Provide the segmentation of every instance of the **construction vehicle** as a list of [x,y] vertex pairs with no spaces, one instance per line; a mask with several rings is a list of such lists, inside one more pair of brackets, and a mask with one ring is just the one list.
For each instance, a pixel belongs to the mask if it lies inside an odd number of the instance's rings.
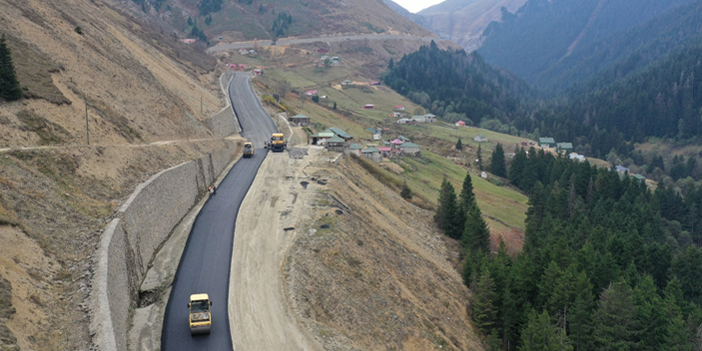
[[191,335],[200,334],[210,334],[212,321],[211,312],[211,308],[212,303],[209,298],[208,294],[204,293],[190,295],[190,302],[188,303],[189,311],[189,322],[191,333]]
[[253,157],[254,153],[254,148],[252,143],[250,142],[245,142],[244,145],[243,157],[245,158],[249,158]]
[[283,133],[273,133],[271,139],[269,146],[272,151],[275,152],[281,152],[285,150],[286,146]]

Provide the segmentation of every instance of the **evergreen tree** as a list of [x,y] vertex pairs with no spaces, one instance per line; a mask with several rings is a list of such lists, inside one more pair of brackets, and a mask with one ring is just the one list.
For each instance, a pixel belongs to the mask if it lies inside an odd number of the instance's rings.
[[526,153],[522,147],[518,148],[513,161],[509,168],[508,177],[510,183],[523,191],[527,190],[522,187],[522,180],[525,176],[525,173],[528,161]]
[[592,328],[591,321],[591,317],[595,304],[594,297],[592,293],[593,287],[586,273],[582,271],[577,278],[575,288],[575,296],[568,322],[571,340],[573,341],[575,351],[587,350],[591,349],[592,340],[590,336]]
[[439,199],[439,206],[435,215],[434,220],[447,236],[457,239],[460,238],[461,233],[457,231],[459,227],[456,222],[456,214],[458,210],[455,191],[453,185],[444,177],[441,188]]
[[458,199],[460,204],[464,206],[465,208],[467,212],[474,203],[475,197],[473,191],[472,179],[469,172],[467,172],[462,185],[462,189],[459,195]]
[[500,177],[507,177],[505,158],[504,152],[502,146],[498,143],[495,148],[492,154],[490,166],[490,173]]
[[400,195],[403,199],[411,200],[413,196],[412,193],[411,189],[408,186],[406,180],[405,182],[404,180],[403,185]]
[[392,70],[393,69],[395,65],[394,60],[395,59],[391,58],[388,64],[388,70]]
[[521,345],[518,348],[519,351],[565,351],[574,350],[568,339],[565,332],[560,328],[552,324],[551,319],[546,310],[539,314],[532,310],[529,315],[527,323],[522,331]]
[[490,334],[497,324],[497,317],[498,312],[495,303],[496,293],[494,283],[491,277],[489,269],[488,270],[487,266],[482,269],[478,283],[473,297],[472,310],[472,318],[479,330],[485,334]]
[[599,301],[598,308],[593,317],[594,326],[593,335],[596,349],[606,351],[614,350],[621,351],[631,351],[638,350],[638,346],[637,341],[640,335],[636,308],[634,302],[632,290],[624,280],[610,285],[602,294]]
[[477,161],[478,167],[480,171],[483,171],[483,165],[481,151],[481,145],[480,143],[477,152]]
[[635,299],[638,324],[642,327],[640,337],[640,343],[637,350],[660,350],[660,346],[664,345],[669,323],[668,316],[666,312],[664,302],[658,294],[653,279],[650,275],[646,275],[639,283],[634,291],[634,299]]
[[490,233],[487,224],[482,217],[481,212],[477,205],[475,205],[470,208],[466,222],[464,231],[461,238],[462,247],[467,257],[474,257],[478,252],[486,255],[490,253]]
[[462,150],[463,148],[462,141],[460,137],[459,137],[457,142],[455,146],[456,149],[458,150]]
[[0,39],[0,100],[4,100],[11,101],[20,99],[22,96],[22,91],[18,80],[16,74],[9,47],[7,45],[4,33]]

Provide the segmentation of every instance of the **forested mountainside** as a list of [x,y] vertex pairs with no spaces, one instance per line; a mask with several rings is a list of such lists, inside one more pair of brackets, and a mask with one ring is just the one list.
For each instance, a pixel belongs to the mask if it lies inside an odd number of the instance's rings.
[[458,197],[450,182],[443,183],[435,219],[445,234],[460,239],[464,264],[462,270],[465,284],[473,291],[472,319],[485,340],[486,350],[693,350],[699,344],[702,321],[702,284],[697,277],[702,273],[702,222],[697,210],[702,204],[702,187],[697,187],[683,198],[671,188],[660,187],[654,192],[636,178],[622,176],[615,171],[597,167],[532,148],[528,151],[519,148],[509,168],[509,182],[530,195],[524,249],[514,257],[508,256],[503,241],[496,252],[491,252],[489,238],[477,204],[472,199],[472,183],[468,174]]
[[[557,91],[581,82],[579,91],[600,87],[611,83],[643,68],[664,56],[679,49],[702,41],[702,0],[680,6],[660,16],[623,33],[619,33],[586,45],[581,45],[569,56],[559,61],[553,66],[539,75],[535,81],[536,86]],[[588,87],[582,87],[586,82]]]
[[381,2],[376,0],[343,1],[339,0],[324,1],[318,0],[234,0],[230,1],[218,0],[171,0],[127,0],[140,7],[140,11],[155,19],[166,23],[191,37],[214,44],[219,41],[235,41],[259,39],[271,39],[293,36],[313,37],[323,35],[346,33],[406,33],[425,37],[431,33],[409,20],[397,14]]
[[669,1],[647,0],[636,1],[635,6],[629,0],[559,0],[555,1],[539,0],[530,0],[514,14],[503,12],[502,23],[494,22],[484,31],[484,41],[479,51],[490,64],[506,68],[530,82],[536,82],[541,74],[549,70],[561,60],[566,60],[575,50],[595,43],[616,34],[621,34],[634,27],[662,15],[667,11],[691,2],[694,0],[673,0]]
[[[567,96],[549,100],[539,99],[526,83],[504,71],[495,70],[485,63],[478,53],[449,52],[427,47],[414,54],[407,55],[391,68],[385,77],[385,83],[448,122],[464,119],[485,128],[536,139],[541,136],[552,136],[559,142],[572,142],[577,153],[603,158],[610,155],[621,160],[631,158],[631,164],[643,166],[661,155],[643,155],[634,151],[634,143],[642,142],[652,137],[673,140],[683,143],[699,141],[702,134],[701,108],[702,100],[694,98],[702,93],[702,46],[690,46],[685,49],[669,55],[655,64],[614,84],[599,86]],[[673,181],[689,176],[700,180],[698,155],[689,155],[687,160],[667,160],[667,166],[661,160],[656,167],[646,167],[648,176],[670,175]],[[685,162],[694,162],[687,172],[672,171]]]
[[467,54],[464,50],[452,51],[441,50],[433,43],[429,46],[424,46],[417,52],[404,56],[398,63],[394,64],[384,77],[385,83],[395,90],[450,122],[461,120],[478,125],[482,120],[497,119],[510,119],[517,115],[525,113],[524,102],[534,97],[530,88],[524,81],[508,72],[496,69],[485,63],[477,53]]

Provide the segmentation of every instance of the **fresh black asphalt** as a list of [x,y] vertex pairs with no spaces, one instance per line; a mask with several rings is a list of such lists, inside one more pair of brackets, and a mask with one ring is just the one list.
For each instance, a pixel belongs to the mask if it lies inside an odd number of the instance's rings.
[[[161,351],[189,350],[233,350],[228,314],[228,292],[235,223],[239,207],[252,183],[256,174],[268,151],[263,148],[264,144],[277,129],[271,118],[261,106],[251,87],[249,75],[237,72],[230,85],[230,99],[243,130],[242,135],[255,145],[254,157],[238,161],[223,180],[217,189],[216,194],[212,195],[202,208],[194,223],[172,285],[172,289],[165,314],[161,344]],[[189,296],[194,293],[208,293],[212,302],[212,316],[213,320],[211,334],[191,336],[188,321],[188,308]]]

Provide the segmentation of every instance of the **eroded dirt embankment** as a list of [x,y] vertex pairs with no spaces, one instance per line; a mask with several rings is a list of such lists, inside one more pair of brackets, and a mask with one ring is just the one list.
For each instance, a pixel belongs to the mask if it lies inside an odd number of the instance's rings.
[[237,219],[230,291],[230,317],[235,349],[260,350],[284,349],[289,350],[427,350],[431,349],[476,350],[481,349],[466,312],[469,294],[458,273],[449,261],[444,238],[432,227],[432,214],[409,203],[370,176],[352,161],[312,146],[304,159],[291,159],[286,154],[269,154],[241,209]]

